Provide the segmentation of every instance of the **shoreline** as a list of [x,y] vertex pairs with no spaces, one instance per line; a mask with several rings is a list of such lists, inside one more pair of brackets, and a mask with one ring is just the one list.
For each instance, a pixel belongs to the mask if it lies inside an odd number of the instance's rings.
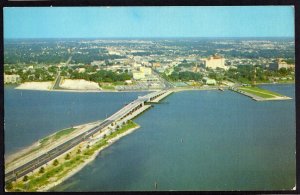
[[[13,85],[15,86],[9,85],[3,87],[5,88],[5,87],[9,88],[13,88],[17,90],[35,91],[39,91],[58,92],[66,92],[85,93],[120,93],[125,92],[123,93],[134,92],[149,92],[162,90],[164,89],[153,89],[135,90],[126,90],[122,91],[116,90],[99,90],[73,89],[56,89],[52,90],[48,89],[37,89],[39,88],[33,89],[35,88],[29,89],[28,88],[26,89],[18,88],[18,85]],[[180,87],[172,88],[171,90],[174,92],[186,91],[191,90],[218,90],[218,88],[228,88],[228,86],[215,86],[211,87],[204,87],[200,88],[188,87]],[[282,85],[291,84],[295,84],[295,82],[288,82],[286,83],[257,83],[257,85],[278,85],[278,84]]]
[[[16,159],[28,152],[29,152],[36,147],[37,147],[41,144],[40,143],[41,140],[55,135],[57,132],[62,131],[66,129],[68,129],[68,127],[55,131],[55,132],[48,135],[47,136],[40,139],[36,141],[30,145],[23,147],[19,150],[13,153],[8,153],[5,155],[4,153],[4,159],[5,159],[4,163],[6,164],[10,164],[12,162]],[[98,123],[99,123],[103,120],[99,120],[95,121],[82,124],[80,124],[73,127],[77,129],[79,128],[83,128],[88,125],[92,125]]]
[[85,159],[85,161],[74,169],[70,171],[63,177],[57,181],[43,187],[39,188],[38,188],[37,192],[51,192],[51,189],[56,186],[60,184],[74,175],[84,168],[84,167],[90,163],[95,160],[95,159],[101,151],[110,146],[121,138],[132,133],[137,129],[141,127],[138,124],[137,126],[130,129],[129,129],[123,133],[116,136],[107,141],[108,144],[102,147],[97,151],[89,158]]
[[60,89],[51,90],[41,89],[23,89],[13,88],[17,90],[35,91],[39,91],[56,92],[66,92],[83,93],[108,93],[106,92],[112,93],[133,92],[146,92],[159,91],[159,89],[155,90],[132,90],[126,91],[110,90],[76,90]]

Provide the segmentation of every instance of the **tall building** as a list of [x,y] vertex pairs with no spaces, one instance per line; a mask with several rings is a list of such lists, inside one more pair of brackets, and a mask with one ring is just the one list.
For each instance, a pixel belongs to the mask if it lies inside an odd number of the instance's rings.
[[225,58],[216,54],[213,55],[208,58],[204,59],[204,62],[205,68],[209,68],[216,69],[217,67],[225,69],[227,69],[227,67],[225,65]]

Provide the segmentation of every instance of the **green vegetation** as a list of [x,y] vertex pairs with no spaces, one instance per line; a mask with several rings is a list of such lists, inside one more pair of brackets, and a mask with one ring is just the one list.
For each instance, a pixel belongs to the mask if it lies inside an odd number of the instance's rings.
[[283,96],[277,93],[273,92],[263,89],[256,87],[240,87],[239,90],[250,93],[263,98],[270,98],[279,97]]
[[43,167],[41,167],[39,171],[40,175],[41,174],[45,172],[45,168]]
[[105,90],[113,90],[116,88],[114,86],[110,85],[100,85],[101,88]]
[[53,138],[55,140],[59,139],[60,138],[65,135],[69,134],[75,130],[77,128],[70,128],[68,129],[67,129],[59,131],[56,133],[55,134]]
[[[294,71],[292,68],[286,69],[287,68],[282,68],[279,70],[271,70],[257,66],[247,65],[241,65],[237,66],[237,69],[230,69],[225,73],[225,77],[230,78],[228,79],[233,79],[242,83],[251,84],[254,80],[254,75],[256,75],[255,79],[257,83],[266,83],[273,82],[274,78],[278,78],[279,79],[285,77],[291,77],[293,81],[294,79]],[[256,66],[256,74],[255,74],[254,70]]]
[[23,182],[24,182],[28,181],[28,176],[26,174],[23,178]]
[[129,121],[118,130],[114,132],[90,146],[83,150],[83,152],[78,148],[76,148],[70,152],[76,155],[69,155],[70,159],[60,159],[61,163],[58,162],[58,159],[55,159],[52,166],[46,168],[42,174],[41,171],[42,167],[38,173],[27,177],[26,183],[23,181],[18,181],[17,183],[13,184],[10,183],[6,185],[6,189],[10,191],[35,191],[39,188],[46,185],[52,183],[54,178],[56,181],[64,177],[68,172],[84,162],[84,160],[88,157],[92,155],[101,148],[108,145],[108,140],[112,139],[118,135],[123,133],[132,128],[137,127],[137,124],[132,121]]
[[7,190],[11,190],[13,187],[12,183],[10,182],[8,183],[7,183],[5,187],[6,187]]
[[39,141],[41,145],[44,145],[49,141],[50,137],[46,137],[44,138]]
[[65,156],[65,160],[70,160],[70,158],[71,158],[69,153]]
[[70,77],[72,79],[84,79],[89,81],[98,82],[110,82],[108,83],[114,82],[123,81],[131,79],[131,75],[127,73],[117,73],[112,71],[100,70],[99,71],[92,73],[94,74],[89,74],[89,72],[87,71],[83,73],[74,72]]
[[53,162],[53,166],[56,166],[60,163],[59,162],[56,158]]
[[37,151],[46,146],[50,144],[54,141],[56,141],[64,136],[65,136],[74,131],[77,128],[67,128],[69,129],[64,129],[54,134],[44,138],[39,141],[40,145],[37,146],[28,151],[14,159],[14,161],[15,161],[25,156],[30,155],[30,153],[36,152]]

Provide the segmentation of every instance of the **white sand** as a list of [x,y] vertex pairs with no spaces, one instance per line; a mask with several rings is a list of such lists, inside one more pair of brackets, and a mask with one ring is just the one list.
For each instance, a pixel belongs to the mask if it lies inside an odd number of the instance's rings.
[[49,90],[51,87],[53,83],[51,81],[47,82],[26,82],[22,84],[15,88],[18,89],[22,89],[37,90]]
[[65,79],[60,86],[61,88],[77,90],[99,90],[101,89],[97,83],[95,82],[88,81],[81,79],[75,80],[69,79]]

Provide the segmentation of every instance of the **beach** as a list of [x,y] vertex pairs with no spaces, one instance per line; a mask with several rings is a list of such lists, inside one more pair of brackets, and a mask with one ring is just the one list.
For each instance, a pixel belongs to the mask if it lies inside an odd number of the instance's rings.
[[64,89],[81,90],[101,90],[101,89],[98,84],[99,83],[84,80],[82,79],[78,79],[74,80],[70,79],[64,79],[60,85],[59,87],[63,88]]
[[54,83],[50,81],[48,82],[27,82],[23,83],[16,87],[16,89],[31,90],[50,90],[50,89],[53,84]]

